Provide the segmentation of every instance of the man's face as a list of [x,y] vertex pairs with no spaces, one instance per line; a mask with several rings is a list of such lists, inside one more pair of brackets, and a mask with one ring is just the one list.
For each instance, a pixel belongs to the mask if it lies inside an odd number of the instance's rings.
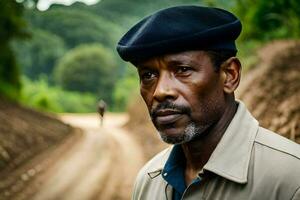
[[225,99],[224,101],[223,82],[221,76],[222,71],[216,72],[208,55],[202,51],[188,51],[180,53],[162,56],[153,58],[137,64],[137,67],[140,79],[140,92],[147,106],[154,124],[163,140],[168,143],[184,143],[190,141],[197,136],[199,136],[220,119],[224,109]]

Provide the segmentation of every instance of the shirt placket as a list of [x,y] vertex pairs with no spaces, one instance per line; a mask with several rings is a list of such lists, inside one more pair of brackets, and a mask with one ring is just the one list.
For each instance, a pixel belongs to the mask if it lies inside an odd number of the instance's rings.
[[[204,174],[203,170],[201,170],[197,177],[185,190],[182,196],[181,200],[195,200],[197,198],[197,200],[205,198],[204,197],[204,192],[203,188],[205,180],[204,182]],[[195,193],[197,193],[197,197],[195,198]]]

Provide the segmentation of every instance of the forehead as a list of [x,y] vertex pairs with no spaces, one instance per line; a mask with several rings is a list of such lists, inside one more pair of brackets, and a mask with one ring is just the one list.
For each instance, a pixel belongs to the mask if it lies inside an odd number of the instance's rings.
[[135,64],[137,68],[156,65],[161,64],[169,65],[176,64],[206,64],[211,63],[210,57],[208,55],[205,51],[196,50],[194,51],[186,51],[177,53],[169,54],[158,56],[145,60],[139,62]]

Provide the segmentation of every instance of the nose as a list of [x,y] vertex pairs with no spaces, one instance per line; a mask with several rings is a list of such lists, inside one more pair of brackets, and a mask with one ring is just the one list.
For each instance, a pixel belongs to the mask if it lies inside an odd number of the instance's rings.
[[161,73],[155,89],[155,91],[153,95],[155,100],[159,102],[162,102],[166,100],[175,100],[178,96],[178,94],[175,87],[174,80],[173,80],[171,75],[167,73]]

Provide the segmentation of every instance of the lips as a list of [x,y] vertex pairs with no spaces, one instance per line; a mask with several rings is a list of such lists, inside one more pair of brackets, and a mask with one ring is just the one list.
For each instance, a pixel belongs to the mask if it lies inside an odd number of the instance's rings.
[[159,124],[164,125],[173,123],[180,119],[182,116],[184,114],[178,111],[174,110],[164,109],[166,110],[161,110],[157,111],[156,116],[156,122]]

